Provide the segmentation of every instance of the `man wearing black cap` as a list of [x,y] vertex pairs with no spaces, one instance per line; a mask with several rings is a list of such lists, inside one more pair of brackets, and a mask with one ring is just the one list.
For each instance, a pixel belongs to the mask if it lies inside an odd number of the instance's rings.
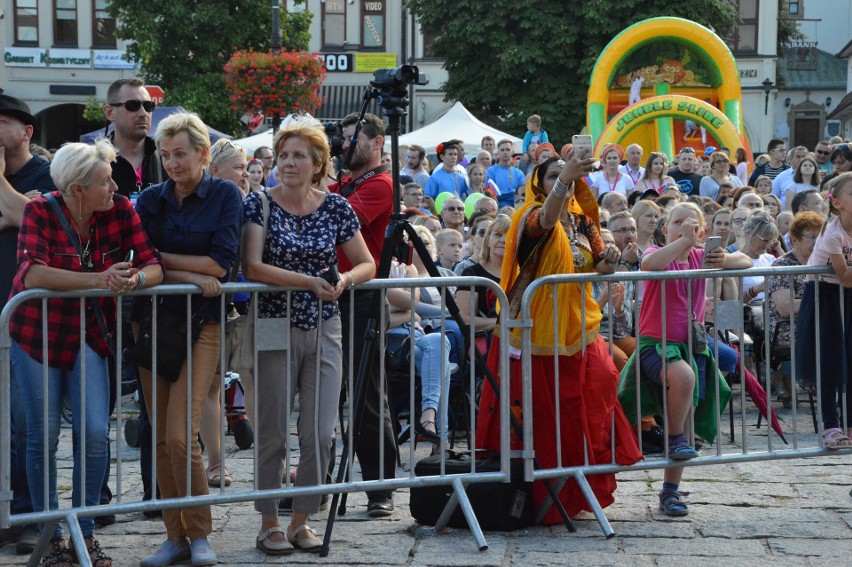
[[[6,305],[17,266],[16,260],[18,233],[26,203],[39,194],[57,190],[50,176],[49,162],[31,154],[29,148],[36,124],[27,104],[20,100],[6,95],[0,95],[0,216],[0,293],[0,311]],[[22,406],[14,402],[17,389],[13,378],[11,391],[12,395],[11,476],[13,496],[11,510],[13,514],[32,512],[32,505],[27,484],[27,475],[25,457],[26,433],[23,413],[15,410]],[[0,530],[0,546],[17,540],[16,552],[20,554],[32,552],[37,535],[33,526]]]

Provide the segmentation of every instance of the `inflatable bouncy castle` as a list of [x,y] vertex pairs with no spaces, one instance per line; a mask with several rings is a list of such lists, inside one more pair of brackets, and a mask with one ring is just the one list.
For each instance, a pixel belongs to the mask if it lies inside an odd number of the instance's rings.
[[671,159],[679,148],[690,145],[700,154],[707,146],[728,147],[733,152],[739,147],[745,148],[747,156],[752,154],[743,127],[741,89],[736,63],[728,47],[714,32],[694,22],[678,18],[663,17],[645,20],[626,28],[607,45],[596,62],[590,81],[587,106],[587,130],[593,136],[596,157],[605,143],[617,142],[623,147],[638,142],[646,151],[653,150],[664,152]]

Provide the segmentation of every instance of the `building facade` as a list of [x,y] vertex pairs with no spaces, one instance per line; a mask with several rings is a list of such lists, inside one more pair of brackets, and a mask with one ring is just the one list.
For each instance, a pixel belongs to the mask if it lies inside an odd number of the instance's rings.
[[804,38],[779,54],[778,71],[783,78],[783,85],[778,89],[773,118],[775,136],[786,139],[791,147],[801,145],[813,150],[818,141],[839,135],[847,139],[850,135],[848,124],[834,116],[849,91],[849,52],[843,54],[852,34],[852,0],[835,0],[831,2],[816,0],[785,0],[779,17],[794,20]]
[[337,119],[360,108],[363,96],[376,69],[396,67],[403,64],[417,65],[428,81],[426,85],[410,87],[410,105],[403,131],[410,131],[436,120],[453,105],[443,101],[444,94],[440,87],[447,79],[447,73],[442,67],[442,61],[428,56],[428,38],[424,38],[415,19],[400,1],[374,0],[311,0],[298,4],[289,0],[286,8],[292,11],[308,9],[314,15],[311,28],[310,50],[323,54],[328,72],[322,90],[326,101],[317,116],[324,119]]
[[106,99],[106,89],[115,78],[136,76],[136,66],[124,59],[124,43],[115,39],[115,22],[106,9],[109,0],[0,0],[0,46],[4,52],[0,66],[0,87],[6,94],[26,101],[39,122],[34,142],[53,149],[63,142],[78,139],[81,134],[95,129],[100,125],[83,119],[83,109],[89,97],[93,96],[102,101]]

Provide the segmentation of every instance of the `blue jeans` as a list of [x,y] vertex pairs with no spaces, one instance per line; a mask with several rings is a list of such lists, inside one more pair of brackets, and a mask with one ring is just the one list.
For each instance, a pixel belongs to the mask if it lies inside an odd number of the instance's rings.
[[[20,401],[24,408],[27,434],[26,457],[27,476],[34,512],[44,511],[46,492],[47,504],[51,510],[58,509],[56,459],[60,427],[62,397],[65,391],[69,392],[72,408],[72,433],[74,438],[72,487],[72,507],[98,505],[101,487],[107,463],[108,447],[109,391],[107,361],[86,345],[69,372],[48,367],[46,384],[43,375],[43,364],[35,360],[13,341],[11,350],[12,374],[17,384]],[[84,495],[80,493],[82,461],[80,452],[82,447],[81,430],[85,427],[85,453],[86,473]],[[83,536],[91,536],[94,530],[94,518],[87,517],[78,519]],[[85,393],[81,392],[83,355],[86,363]],[[62,526],[57,522],[52,539],[62,538]],[[46,426],[48,435],[47,463],[45,459],[44,434]],[[41,484],[46,466],[48,470],[48,487]],[[85,416],[82,410],[83,394],[85,395]],[[47,401],[47,414],[44,413],[45,397]]]
[[[425,334],[418,330],[414,330],[414,340],[415,370],[420,377],[421,391],[421,410],[434,409],[438,417],[436,421],[436,430],[441,431],[442,424],[448,424],[448,412],[446,407],[449,401],[450,371],[449,358],[451,347],[448,333],[444,338],[443,343],[444,358],[442,360],[442,342],[440,332]],[[398,327],[388,331],[388,333],[408,334],[409,330],[405,327]],[[443,413],[439,410],[442,398],[445,405]]]
[[[447,316],[444,321],[445,334],[446,334],[450,341],[451,346],[450,359],[451,362],[459,363],[459,353],[464,352],[464,338],[461,330],[456,322],[451,317]],[[441,333],[441,326],[438,326],[431,329],[430,333]]]
[[[728,345],[722,342],[719,342],[718,349],[718,366],[721,371],[727,373],[731,373],[735,371],[738,360],[738,355],[737,351]],[[715,346],[716,340],[713,336],[708,336],[708,349],[715,354]]]
[[11,448],[10,455],[11,485],[13,496],[10,506],[12,515],[32,512],[33,508],[27,481],[26,454],[27,432],[24,409],[24,405],[20,399],[13,366],[10,392],[11,396]]

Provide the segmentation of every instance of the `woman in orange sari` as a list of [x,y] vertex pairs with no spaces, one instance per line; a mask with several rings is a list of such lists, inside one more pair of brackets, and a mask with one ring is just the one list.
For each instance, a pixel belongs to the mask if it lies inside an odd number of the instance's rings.
[[[584,463],[584,438],[590,464],[607,464],[613,461],[612,448],[613,424],[615,435],[615,463],[632,464],[642,457],[616,395],[619,376],[605,343],[598,333],[602,314],[593,297],[591,284],[557,286],[558,321],[554,322],[552,286],[543,286],[532,299],[532,356],[534,451],[543,468],[578,466]],[[589,272],[612,273],[621,257],[614,245],[604,245],[601,239],[597,202],[582,178],[592,169],[592,159],[575,159],[571,151],[567,162],[555,157],[538,166],[528,180],[525,204],[514,214],[507,238],[501,282],[509,300],[510,318],[519,318],[522,295],[531,282],[547,275]],[[481,398],[476,447],[499,451],[499,398],[486,380]],[[510,332],[511,409],[524,423],[526,416],[520,415],[521,385],[520,328]],[[576,482],[570,478],[560,493],[560,500],[571,517],[589,508]],[[606,507],[614,501],[615,477],[611,475],[589,475],[588,480],[600,505]],[[539,482],[534,485],[534,499],[537,507],[546,497],[546,488]],[[551,507],[543,520],[545,524],[562,522],[557,508]],[[490,348],[489,366],[497,377],[498,348]],[[557,340],[559,379],[557,383],[554,367],[554,330]],[[560,426],[562,461],[557,463],[557,422]],[[512,449],[522,449],[522,441],[512,434]],[[585,337],[582,331],[581,304],[585,306]],[[559,400],[559,420],[556,413],[557,396]]]

